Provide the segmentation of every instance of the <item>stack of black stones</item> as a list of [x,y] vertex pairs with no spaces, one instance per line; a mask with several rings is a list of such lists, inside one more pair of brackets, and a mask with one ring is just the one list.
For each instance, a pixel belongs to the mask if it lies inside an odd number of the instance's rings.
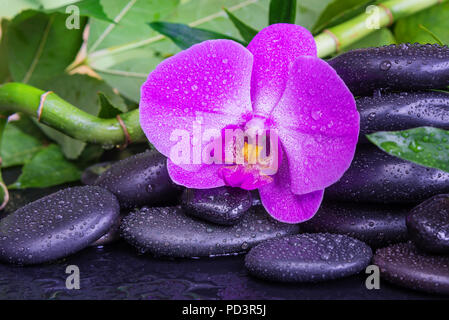
[[272,219],[260,204],[257,193],[226,187],[204,190],[185,189],[173,184],[167,172],[165,157],[153,150],[130,157],[117,163],[103,163],[87,169],[83,176],[84,186],[65,189],[25,205],[0,219],[0,259],[4,262],[23,265],[44,263],[57,260],[93,245],[106,245],[122,237],[140,252],[155,256],[179,258],[210,257],[246,253],[245,264],[250,274],[263,279],[286,282],[314,282],[331,280],[359,273],[371,264],[379,265],[383,279],[409,288],[436,293],[449,294],[449,173],[425,167],[390,156],[368,143],[364,136],[371,132],[427,126],[449,129],[449,93],[433,90],[449,87],[449,48],[432,45],[401,45],[351,51],[329,61],[357,98],[357,106],[361,116],[360,142],[352,166],[338,182],[326,190],[324,202],[316,215],[307,222],[296,225],[280,223]]

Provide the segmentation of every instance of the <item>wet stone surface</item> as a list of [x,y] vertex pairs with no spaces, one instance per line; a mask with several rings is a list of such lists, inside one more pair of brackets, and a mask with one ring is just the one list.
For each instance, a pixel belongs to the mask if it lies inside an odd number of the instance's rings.
[[123,221],[121,228],[121,235],[141,252],[148,252],[158,256],[181,257],[195,257],[223,255],[237,253],[245,251],[262,241],[273,238],[298,233],[299,229],[298,225],[291,225],[278,222],[271,218],[262,207],[253,207],[247,212],[238,224],[231,226],[220,226],[187,216],[178,205],[178,207],[154,208],[144,208],[130,213]]
[[411,239],[413,240],[418,247],[426,251],[438,253],[449,253],[449,194],[437,195],[419,205],[412,210],[407,218],[407,225]]
[[336,279],[356,274],[365,269],[371,260],[372,251],[365,243],[350,237],[343,235],[315,233],[317,234],[306,234],[294,235],[266,241],[251,249],[245,258],[245,265],[251,274],[262,279],[285,282],[316,282]]
[[392,156],[371,145],[358,146],[353,162],[350,167],[338,182],[326,189],[325,194],[325,198],[329,200],[354,202],[383,203],[413,203],[417,204],[435,195],[445,193],[449,193],[449,173],[436,169],[424,167]]
[[381,270],[381,274],[383,278],[393,283],[407,288],[429,292],[449,295],[449,255],[430,255],[418,250],[411,241],[407,243],[396,244],[389,247],[377,250],[373,259],[373,263],[379,266]]
[[98,187],[86,186],[65,189],[31,203],[6,216],[0,220],[0,259],[7,262],[21,264],[33,264],[46,262],[65,257],[86,247],[106,233],[114,223],[119,214],[119,204],[114,195],[107,191]]
[[208,189],[186,189],[183,194],[181,205],[185,213],[198,218],[214,223],[224,225],[233,225],[239,222],[244,214],[252,205],[252,198],[250,192],[239,188],[219,187],[220,188]]
[[323,233],[331,233],[344,234],[358,239],[373,247],[382,247],[394,243],[407,241],[408,237],[406,222],[406,217],[412,207],[401,205],[394,205],[350,203],[345,203],[331,202],[327,201],[322,204],[319,210],[313,218],[299,225],[301,230],[306,232]]
[[117,196],[122,208],[129,208],[146,205],[176,204],[179,195],[182,188],[174,184],[169,177],[166,165],[166,158],[155,150],[135,155],[115,163],[110,169],[105,172],[96,180],[95,184],[107,189]]

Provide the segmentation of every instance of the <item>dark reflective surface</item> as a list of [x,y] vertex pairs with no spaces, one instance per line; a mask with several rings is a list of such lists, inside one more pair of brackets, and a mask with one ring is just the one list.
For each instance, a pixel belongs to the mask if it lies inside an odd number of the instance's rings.
[[[102,248],[89,248],[73,256],[54,264],[26,267],[18,267],[0,264],[0,299],[7,299],[433,299],[441,297],[412,291],[392,286],[381,280],[381,290],[367,290],[364,285],[365,279],[363,274],[344,279],[316,284],[282,284],[262,281],[249,277],[245,269],[242,256],[199,259],[165,260],[155,259],[147,255],[137,255],[136,250],[121,242],[111,246]],[[67,290],[65,286],[66,275],[65,268],[69,265],[76,265],[80,268],[81,290]]]

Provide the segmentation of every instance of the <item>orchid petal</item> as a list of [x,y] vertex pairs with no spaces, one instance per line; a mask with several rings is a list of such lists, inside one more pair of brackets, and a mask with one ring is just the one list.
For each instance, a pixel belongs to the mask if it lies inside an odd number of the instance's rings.
[[295,60],[300,56],[316,56],[317,52],[315,42],[311,33],[306,29],[300,26],[291,24],[273,24],[261,30],[253,39],[248,46],[248,50],[254,55],[254,60],[253,75],[251,81],[251,97],[255,113],[263,115],[268,115],[280,99],[285,88],[288,77],[288,71]]
[[[200,43],[165,60],[150,74],[141,89],[140,114],[140,120],[141,126],[149,141],[165,156],[170,157],[170,151],[179,141],[177,132],[183,131],[190,135],[190,142],[194,139],[193,129],[195,120],[203,131],[209,129],[220,130],[230,124],[237,125],[245,121],[241,118],[252,111],[250,96],[250,84],[253,58],[251,53],[243,46],[230,40],[211,40]],[[196,165],[201,162],[190,161]]]
[[291,69],[289,79],[284,94],[271,115],[288,160],[292,182],[291,187],[294,194],[305,194],[323,189],[338,181],[350,165],[353,158],[358,138],[359,128],[359,116],[353,96],[344,83],[332,68],[323,60],[313,57],[299,57]]
[[170,177],[174,183],[190,188],[201,189],[206,189],[224,186],[225,184],[223,180],[220,176],[218,170],[223,166],[215,164],[208,165],[204,165],[196,172],[188,171],[179,166],[175,164],[169,159],[167,159],[167,169]]
[[272,217],[279,221],[289,223],[299,223],[312,218],[319,208],[324,194],[324,190],[321,190],[306,194],[300,195],[293,194],[290,189],[290,179],[289,166],[285,158],[279,169],[277,174],[273,176],[274,180],[272,183],[263,186],[258,189],[263,206]]

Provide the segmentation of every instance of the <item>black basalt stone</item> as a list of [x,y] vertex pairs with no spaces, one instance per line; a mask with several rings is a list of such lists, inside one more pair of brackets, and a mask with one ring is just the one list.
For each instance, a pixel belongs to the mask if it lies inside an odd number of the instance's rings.
[[166,163],[167,159],[161,154],[154,150],[132,156],[116,163],[96,180],[95,185],[105,188],[113,193],[118,199],[122,208],[129,208],[146,205],[163,205],[176,203],[180,192],[181,188],[173,183],[168,175]]
[[325,198],[329,200],[340,201],[382,203],[410,203],[415,204],[423,201],[435,195],[445,193],[449,193],[449,172],[422,166],[397,158],[386,153],[374,146],[368,145],[360,145],[357,150],[353,161],[350,167],[338,182],[337,182],[325,190]]
[[145,208],[133,212],[124,218],[121,227],[121,234],[123,238],[142,252],[149,252],[159,256],[180,257],[195,257],[224,255],[243,252],[262,241],[272,238],[298,233],[299,226],[281,223],[271,218],[262,207],[252,207],[242,218],[238,224],[231,226],[221,226],[190,217],[183,212],[180,206],[175,207]]
[[0,260],[18,264],[37,264],[61,258],[76,252],[88,246],[107,232],[116,220],[119,214],[119,205],[115,196],[108,191],[98,187],[86,186],[65,189],[28,204],[0,220]]
[[186,189],[183,194],[181,205],[186,214],[214,223],[225,225],[232,225],[237,223],[245,212],[251,207],[252,203],[251,193],[249,191],[237,188],[223,187],[208,189]]
[[360,241],[344,235],[315,233],[317,234],[301,234],[265,241],[250,250],[245,259],[245,265],[251,274],[262,279],[285,282],[314,282],[325,281],[344,277],[359,273],[369,264],[372,254],[370,247]]
[[444,88],[449,85],[449,48],[444,46],[425,44],[402,44],[353,50],[342,54],[328,61],[328,62],[336,71],[346,84],[353,94],[359,96],[370,94],[377,89],[381,89],[397,91],[405,91]]
[[358,110],[360,114],[360,129],[359,142],[369,142],[365,135],[375,132],[382,131],[392,131],[403,130],[417,127],[430,126],[445,129],[449,129],[449,93],[445,92],[427,91],[422,92],[412,92],[390,93],[378,95],[371,97],[362,97],[356,100]]
[[301,230],[308,232],[345,234],[360,240],[366,243],[372,247],[382,247],[394,243],[406,241],[408,238],[407,229],[405,221],[410,209],[409,206],[399,205],[368,204],[356,203],[330,202],[324,202],[314,217],[300,225]]
[[385,248],[378,249],[375,254],[373,259],[373,263],[379,266],[383,278],[395,284],[412,289],[434,293],[449,294],[449,256],[430,255],[420,251],[414,246],[412,242],[397,244]]
[[411,239],[415,242],[416,246],[426,251],[438,253],[449,253],[449,194],[435,196],[427,200],[413,209],[407,219],[407,225]]

